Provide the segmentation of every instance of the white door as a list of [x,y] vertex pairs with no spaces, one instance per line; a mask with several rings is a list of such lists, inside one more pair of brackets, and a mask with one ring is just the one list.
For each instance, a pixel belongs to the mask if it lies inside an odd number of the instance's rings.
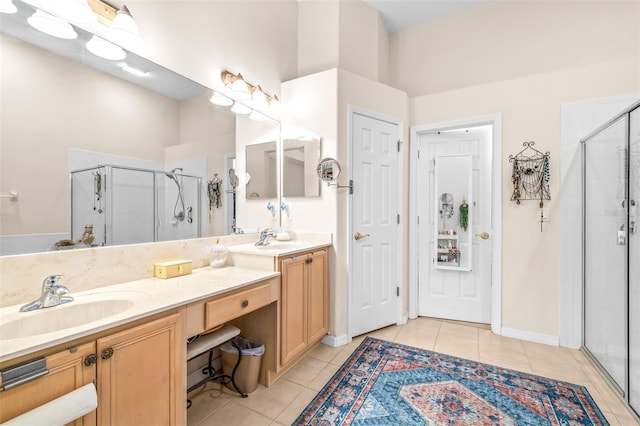
[[[433,130],[423,134],[418,134],[419,153],[418,190],[418,212],[419,216],[418,233],[418,281],[419,315],[425,316],[482,323],[491,323],[491,240],[482,237],[491,238],[491,187],[492,125],[475,127],[438,132]],[[472,183],[473,203],[469,208],[474,210],[471,212],[472,248],[471,271],[436,268],[437,264],[434,237],[437,233],[435,215],[438,198],[434,186],[434,160],[437,155],[470,154],[472,158]],[[454,200],[454,207],[457,212],[461,200]]]
[[400,229],[398,222],[399,207],[398,148],[401,125],[353,113],[352,118],[351,148],[352,152],[352,174],[354,185],[351,214],[351,276],[349,280],[350,292],[350,336],[356,336],[397,322],[400,279],[399,274],[400,251],[398,242]]

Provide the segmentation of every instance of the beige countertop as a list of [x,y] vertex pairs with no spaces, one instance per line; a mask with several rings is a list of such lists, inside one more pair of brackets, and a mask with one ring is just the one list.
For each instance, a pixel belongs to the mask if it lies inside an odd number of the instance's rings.
[[332,242],[322,241],[293,240],[287,241],[270,240],[269,244],[265,246],[256,246],[253,243],[228,246],[228,250],[233,253],[238,253],[262,256],[276,257],[293,255],[300,252],[310,251],[330,246]]
[[[4,362],[27,354],[99,332],[126,323],[259,282],[280,275],[276,272],[250,269],[233,266],[226,266],[222,268],[213,268],[207,267],[195,269],[192,274],[169,279],[149,278],[74,293],[72,288],[68,295],[74,297],[75,301],[63,305],[27,312],[19,312],[20,305],[9,306],[0,309],[0,362]],[[271,250],[270,256],[275,256]]]

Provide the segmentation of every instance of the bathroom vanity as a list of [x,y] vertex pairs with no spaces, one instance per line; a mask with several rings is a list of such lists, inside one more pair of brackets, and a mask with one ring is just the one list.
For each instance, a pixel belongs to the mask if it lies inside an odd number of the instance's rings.
[[[0,422],[4,422],[92,382],[97,386],[98,408],[78,420],[75,425],[158,424],[186,424],[186,338],[225,323],[233,324],[242,330],[240,335],[266,344],[259,379],[267,387],[291,367],[325,335],[328,329],[328,243],[278,242],[263,249],[242,245],[236,251],[231,247],[233,266],[218,268],[196,268],[192,274],[166,280],[148,278],[71,294],[76,300],[67,304],[31,312],[18,312],[19,305],[0,309],[0,370],[4,371],[42,357],[47,371],[42,377],[0,392]],[[87,321],[75,324],[73,318]]]

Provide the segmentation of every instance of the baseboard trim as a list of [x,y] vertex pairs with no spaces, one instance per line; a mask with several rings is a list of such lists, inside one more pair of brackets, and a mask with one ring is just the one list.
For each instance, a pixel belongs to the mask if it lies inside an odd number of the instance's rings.
[[501,335],[507,337],[515,338],[528,341],[545,344],[553,346],[559,346],[560,341],[559,336],[555,335],[551,335],[520,330],[503,327],[501,330]]
[[333,347],[338,347],[343,346],[351,342],[352,339],[348,336],[348,335],[345,334],[338,336],[325,335],[322,339],[321,342],[326,345]]

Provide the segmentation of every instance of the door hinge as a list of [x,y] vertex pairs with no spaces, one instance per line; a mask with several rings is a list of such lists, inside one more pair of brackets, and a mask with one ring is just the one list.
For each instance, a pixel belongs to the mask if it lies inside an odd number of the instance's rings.
[[419,216],[417,216],[417,224],[419,224]]
[[396,291],[397,289],[396,294],[398,298],[400,295],[400,288],[398,287],[396,287]]
[[401,215],[397,214],[397,224],[400,224],[400,216]]
[[401,150],[402,141],[400,140],[398,140],[397,143],[397,152],[400,152]]

